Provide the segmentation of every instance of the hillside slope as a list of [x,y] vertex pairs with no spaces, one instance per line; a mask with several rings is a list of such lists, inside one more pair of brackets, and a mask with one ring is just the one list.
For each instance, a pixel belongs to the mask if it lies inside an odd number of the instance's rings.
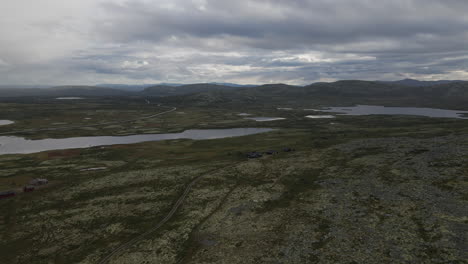
[[198,84],[193,84],[177,86],[177,87],[165,85],[158,85],[146,88],[142,93],[142,94],[150,96],[157,96],[161,97],[166,96],[180,95],[189,94],[201,93],[223,91],[232,91],[240,89],[241,87],[214,84],[206,83],[202,83]]
[[129,95],[132,93],[122,90],[109,88],[90,86],[57,86],[59,87],[45,88],[27,88],[23,89],[13,88],[8,88],[0,89],[0,97],[40,97],[49,97],[72,96],[88,96],[92,97],[109,96],[122,96]]
[[350,80],[331,83],[317,83],[302,87],[283,84],[274,84],[264,85],[252,88],[231,90],[215,91],[164,98],[165,102],[173,102],[197,105],[215,105],[221,103],[237,107],[246,104],[263,106],[268,105],[285,105],[308,106],[313,104],[324,105],[383,104],[381,105],[408,106],[447,107],[461,109],[467,109],[468,105],[468,82],[460,82],[436,85],[432,86],[412,87],[379,82]]

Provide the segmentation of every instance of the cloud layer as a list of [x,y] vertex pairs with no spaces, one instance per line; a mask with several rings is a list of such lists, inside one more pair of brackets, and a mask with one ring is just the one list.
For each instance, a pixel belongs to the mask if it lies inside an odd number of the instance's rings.
[[0,84],[94,84],[99,83],[212,82],[262,83],[279,82],[298,84],[341,79],[391,80],[404,78],[433,79],[468,79],[468,3],[464,0],[388,0],[381,1],[359,0],[182,0],[69,0],[44,0],[40,1],[16,0],[4,4],[0,13]]

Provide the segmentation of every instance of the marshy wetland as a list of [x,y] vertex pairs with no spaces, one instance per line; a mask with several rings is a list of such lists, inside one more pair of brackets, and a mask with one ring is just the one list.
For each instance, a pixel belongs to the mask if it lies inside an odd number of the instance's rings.
[[[45,188],[0,200],[0,255],[5,263],[99,263],[122,245],[151,230],[170,214],[164,225],[119,251],[105,261],[113,263],[464,263],[468,259],[466,231],[468,227],[468,136],[468,120],[453,118],[434,118],[398,115],[335,115],[333,126],[328,118],[306,118],[304,110],[280,110],[276,105],[260,107],[242,108],[253,116],[272,116],[286,119],[262,123],[262,127],[273,129],[265,133],[225,138],[198,140],[178,138],[129,144],[45,151],[41,153],[0,155],[0,190],[19,190],[33,178],[47,178],[50,184]],[[16,120],[14,124],[0,127],[0,133],[31,140],[60,139],[81,137],[122,136],[179,133],[191,129],[210,129],[257,128],[259,123],[240,116],[237,108],[178,104],[157,106],[157,98],[150,104],[142,103],[144,98],[104,98],[72,101],[65,103],[55,100],[5,102],[0,104],[0,119]],[[247,160],[245,152],[278,150],[277,154]],[[54,123],[63,123],[81,127],[56,130],[30,130],[34,128],[48,128]],[[192,187],[178,209],[171,215],[171,210],[192,181]],[[166,111],[175,106],[176,111],[145,119],[139,117]],[[283,152],[283,148],[293,148],[294,152]]]

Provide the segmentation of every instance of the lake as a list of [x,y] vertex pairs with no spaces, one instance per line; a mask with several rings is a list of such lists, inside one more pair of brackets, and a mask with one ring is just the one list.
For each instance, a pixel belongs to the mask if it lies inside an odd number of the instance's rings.
[[467,119],[468,117],[464,117],[462,113],[468,113],[468,111],[451,110],[431,108],[404,107],[387,107],[383,106],[361,105],[350,107],[329,107],[318,111],[324,112],[337,113],[341,113],[345,115],[408,115],[421,116],[441,118],[456,118]]
[[64,149],[83,148],[98,146],[122,144],[130,144],[151,141],[156,141],[180,139],[202,140],[244,136],[273,131],[275,129],[265,128],[234,128],[230,129],[223,129],[189,130],[179,133],[157,134],[149,134],[125,136],[109,136],[87,137],[79,137],[59,139],[28,140],[20,137],[8,136],[0,136],[0,154],[21,154],[34,153],[43,151]]
[[7,125],[12,124],[15,122],[8,120],[0,120],[0,125]]
[[307,117],[305,118],[316,119],[326,119],[335,118],[335,116],[331,115],[309,115],[304,117]]
[[59,97],[55,99],[60,100],[81,100],[86,98],[80,97]]
[[275,117],[251,117],[247,118],[244,119],[247,119],[252,120],[260,122],[276,121],[279,120],[284,120],[287,118]]

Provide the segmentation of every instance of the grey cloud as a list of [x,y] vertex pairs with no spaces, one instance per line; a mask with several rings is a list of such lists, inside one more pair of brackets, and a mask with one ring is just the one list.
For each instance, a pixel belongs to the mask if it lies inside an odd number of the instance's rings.
[[11,32],[12,40],[0,43],[0,50],[8,50],[9,55],[0,53],[4,63],[0,65],[0,77],[11,82],[19,82],[41,75],[40,79],[44,81],[44,69],[48,69],[50,78],[57,82],[95,82],[172,82],[225,81],[247,83],[258,82],[286,82],[301,84],[322,80],[345,79],[387,79],[408,77],[427,78],[468,78],[468,18],[468,5],[465,0],[390,0],[380,1],[358,0],[247,0],[230,1],[226,0],[170,0],[148,1],[86,0],[87,8],[80,9],[83,14],[76,14],[73,19],[33,21],[29,23],[36,30],[34,36],[59,35],[51,39],[51,45],[47,45],[47,38],[41,38],[43,49],[39,49],[31,43],[16,39],[21,45],[11,45],[17,33]]
[[[100,23],[99,29],[110,38],[119,41],[160,41],[173,36],[188,36],[204,38],[211,37],[238,36],[247,39],[246,44],[254,47],[269,48],[268,42],[273,48],[294,48],[320,44],[340,44],[369,39],[382,38],[386,39],[415,37],[419,34],[426,34],[443,37],[462,32],[466,33],[468,22],[464,18],[468,10],[468,5],[455,4],[459,1],[449,1],[454,7],[441,1],[414,0],[410,1],[395,0],[376,3],[363,0],[346,1],[342,0],[322,1],[212,1],[206,1],[205,10],[198,10],[192,1],[174,1],[180,5],[180,10],[167,10],[156,5],[131,2],[122,5],[106,4],[107,8],[116,14],[112,23]],[[254,12],[248,8],[257,2],[259,10]]]

